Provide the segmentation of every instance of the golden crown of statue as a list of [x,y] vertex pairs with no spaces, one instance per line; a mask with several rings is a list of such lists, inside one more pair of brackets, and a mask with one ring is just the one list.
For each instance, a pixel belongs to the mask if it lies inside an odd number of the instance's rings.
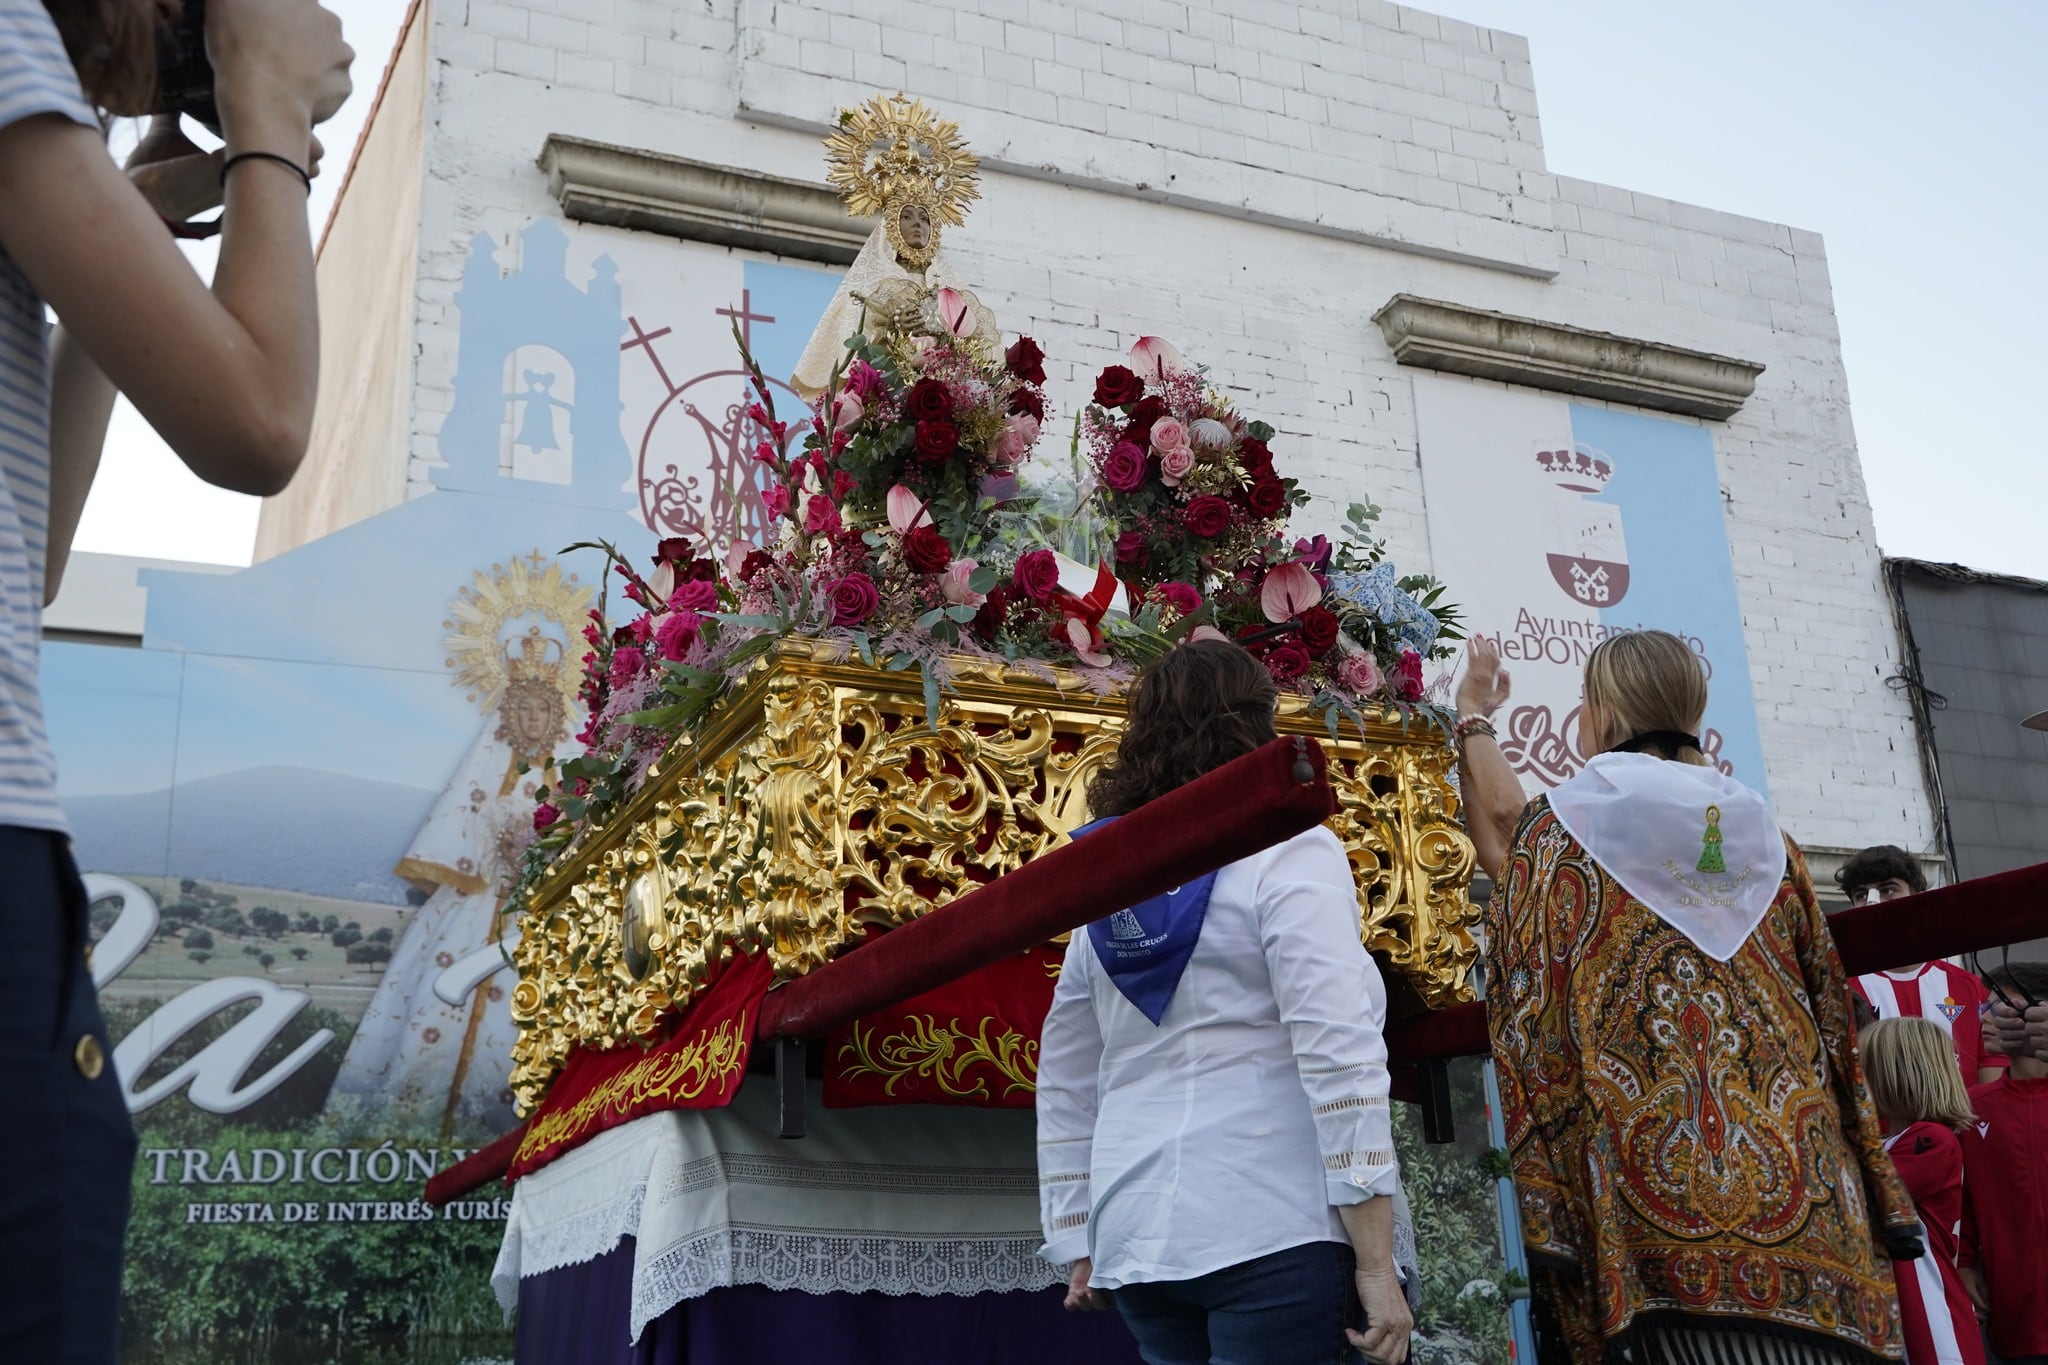
[[[536,551],[476,571],[448,604],[449,618],[443,621],[446,665],[455,671],[455,683],[487,711],[498,704],[508,683],[518,676],[544,679],[559,689],[566,705],[573,707],[581,684],[577,670],[561,667],[567,651],[563,642],[577,639],[595,599],[595,590]],[[529,667],[525,654],[515,661],[511,645],[518,623],[539,618],[555,629],[531,625],[525,636],[543,640],[543,654],[523,676],[518,670]],[[544,657],[547,646],[557,653],[552,663]]]
[[[556,686],[564,655],[563,647],[560,642],[543,634],[541,628],[535,624],[514,641],[508,641],[505,656],[508,685],[537,684]],[[516,657],[513,648],[514,643],[517,647]]]
[[[905,265],[921,271],[935,257],[941,228],[964,224],[966,206],[978,198],[978,159],[968,151],[955,122],[938,118],[922,102],[898,95],[876,95],[857,108],[840,111],[837,130],[826,140],[828,179],[839,191],[851,214],[857,217],[881,216],[888,242]],[[915,232],[906,240],[902,220],[906,210],[922,209],[928,217],[928,232],[920,243]]]

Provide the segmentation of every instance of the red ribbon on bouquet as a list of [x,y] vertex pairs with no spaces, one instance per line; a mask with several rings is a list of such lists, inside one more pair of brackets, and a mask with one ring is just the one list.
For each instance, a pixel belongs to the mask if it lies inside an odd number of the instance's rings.
[[1108,567],[1098,563],[1095,583],[1086,595],[1077,597],[1063,588],[1054,588],[1048,603],[1061,613],[1063,619],[1053,636],[1072,646],[1085,662],[1098,666],[1110,662],[1103,651],[1104,641],[1100,625],[1121,584]]

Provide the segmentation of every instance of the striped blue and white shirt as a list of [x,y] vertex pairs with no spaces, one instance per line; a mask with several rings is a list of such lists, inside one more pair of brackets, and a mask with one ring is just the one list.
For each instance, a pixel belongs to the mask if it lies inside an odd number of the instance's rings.
[[[49,331],[44,303],[4,248],[0,248],[0,824],[62,830],[67,826],[57,798],[55,764],[46,733],[38,685],[41,626],[50,503],[49,393],[50,373]],[[98,127],[59,36],[41,0],[0,0],[0,128],[37,115],[54,114]]]

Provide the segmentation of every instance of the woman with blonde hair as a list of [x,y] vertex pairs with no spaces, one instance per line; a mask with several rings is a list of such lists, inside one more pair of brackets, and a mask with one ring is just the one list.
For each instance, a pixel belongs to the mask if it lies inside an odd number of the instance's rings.
[[1978,1121],[1955,1063],[1951,1035],[1931,1020],[1909,1017],[1878,1020],[1861,1035],[1862,1060],[1875,1108],[1892,1132],[1883,1143],[1912,1199],[1926,1233],[1928,1255],[1895,1267],[1908,1365],[1983,1365],[1985,1355],[1972,1304],[1957,1265],[1964,1205],[1964,1159],[1959,1134]]
[[[1890,1274],[1872,1236],[1873,1225],[1904,1254],[1916,1242],[1913,1209],[1887,1159],[1858,1065],[1846,981],[1799,852],[1781,833],[1763,796],[1718,769],[1701,748],[1708,689],[1700,659],[1675,635],[1642,631],[1607,637],[1587,659],[1579,734],[1590,758],[1583,772],[1527,805],[1514,831],[1487,915],[1487,1009],[1546,1360],[1653,1362],[1843,1362],[1897,1359],[1902,1339]],[[1498,811],[1514,803],[1496,779],[1506,763],[1468,765],[1473,810]],[[1504,678],[1477,689],[1504,700]]]

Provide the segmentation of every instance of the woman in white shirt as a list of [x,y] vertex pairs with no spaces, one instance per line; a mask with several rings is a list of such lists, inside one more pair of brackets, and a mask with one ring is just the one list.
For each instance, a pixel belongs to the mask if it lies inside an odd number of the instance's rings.
[[[1355,1360],[1354,1347],[1389,1365],[1405,1360],[1412,1321],[1393,1258],[1393,1206],[1399,1177],[1391,1135],[1382,982],[1358,935],[1356,888],[1341,844],[1320,827],[1074,934],[1042,1036],[1037,1105],[1044,1258],[1073,1267],[1067,1306],[1101,1308],[1108,1290],[1150,1365],[1306,1365]],[[1273,739],[1277,690],[1265,667],[1239,645],[1216,640],[1181,644],[1147,670],[1135,687],[1116,760],[1089,788],[1097,819],[1117,817]]]

